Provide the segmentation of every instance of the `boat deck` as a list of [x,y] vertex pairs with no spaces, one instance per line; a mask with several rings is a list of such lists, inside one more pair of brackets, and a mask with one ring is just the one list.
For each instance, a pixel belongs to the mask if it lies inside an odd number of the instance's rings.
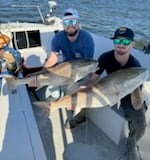
[[[61,109],[54,111],[52,115],[48,117],[45,114],[41,109],[31,104],[30,99],[34,101],[38,99],[43,100],[47,98],[44,94],[45,88],[43,88],[36,92],[36,97],[30,89],[29,95],[24,85],[16,87],[18,88],[12,92],[8,92],[7,86],[3,80],[2,84],[0,100],[0,123],[1,127],[0,140],[1,147],[0,156],[0,160],[13,160],[20,159],[24,160],[28,159],[33,160],[79,160],[83,159],[90,160],[92,159],[97,160],[128,160],[128,153],[127,148],[123,140],[118,144],[111,140],[100,128],[95,125],[91,119],[88,119],[87,122],[71,130],[63,128],[67,118],[71,118],[72,114],[65,109]],[[143,160],[149,160],[149,153],[150,143],[149,144],[150,137],[150,110],[146,112],[148,123],[146,133],[139,143],[141,156],[142,156]],[[106,122],[110,117],[106,116]],[[117,128],[114,124],[114,130]]]
[[[65,109],[61,109],[54,111],[52,115],[48,117],[42,112],[40,108],[33,106],[33,108],[37,122],[44,146],[48,160],[79,160],[83,159],[90,160],[92,159],[97,160],[128,160],[128,152],[127,147],[125,143],[125,139],[122,139],[118,145],[106,135],[100,128],[96,126],[90,118],[86,122],[71,130],[66,128],[65,130],[64,125],[67,118],[71,118],[72,114]],[[141,157],[142,155],[143,160],[149,160],[148,156],[149,152],[148,152],[150,145],[149,141],[150,139],[150,111],[148,110],[146,114],[147,116],[148,124],[146,132],[144,136],[139,142]],[[43,91],[38,91],[36,95],[38,96],[39,100],[44,100],[46,96],[40,93],[44,93],[45,89],[43,87]],[[33,101],[36,100],[32,92],[30,92]],[[105,117],[106,121],[111,117]],[[114,124],[114,130],[117,128]]]
[[0,95],[0,160],[15,160],[19,159],[24,160],[46,160],[45,152],[43,146],[37,126],[29,98],[27,91],[25,86],[20,86],[15,90],[11,92],[10,91],[9,92],[5,81],[4,79],[0,81],[1,90]]

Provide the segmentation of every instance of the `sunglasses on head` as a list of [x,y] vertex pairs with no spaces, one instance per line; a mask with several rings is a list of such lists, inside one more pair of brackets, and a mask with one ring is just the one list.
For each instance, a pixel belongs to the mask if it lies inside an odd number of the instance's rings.
[[75,20],[64,20],[63,23],[64,26],[67,27],[71,25],[73,26],[77,25],[78,21],[79,20],[73,19]]
[[132,42],[132,40],[126,39],[114,39],[113,41],[115,45],[117,45],[122,44],[126,46],[131,44],[130,43]]

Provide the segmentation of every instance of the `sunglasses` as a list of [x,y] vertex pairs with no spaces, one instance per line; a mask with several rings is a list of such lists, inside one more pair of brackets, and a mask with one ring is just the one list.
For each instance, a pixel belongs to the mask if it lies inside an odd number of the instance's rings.
[[126,46],[131,44],[129,43],[133,42],[131,41],[133,40],[125,39],[120,40],[122,39],[114,39],[113,42],[116,46],[117,45],[122,44]]
[[64,26],[67,27],[73,25],[71,26],[76,26],[78,24],[78,20],[74,19],[75,20],[64,20],[63,23]]

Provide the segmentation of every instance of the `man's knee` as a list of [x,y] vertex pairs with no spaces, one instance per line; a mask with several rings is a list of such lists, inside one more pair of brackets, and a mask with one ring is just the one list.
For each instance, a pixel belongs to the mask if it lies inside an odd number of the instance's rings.
[[140,123],[142,124],[138,124],[138,126],[136,130],[136,137],[137,141],[144,135],[146,128],[146,123]]

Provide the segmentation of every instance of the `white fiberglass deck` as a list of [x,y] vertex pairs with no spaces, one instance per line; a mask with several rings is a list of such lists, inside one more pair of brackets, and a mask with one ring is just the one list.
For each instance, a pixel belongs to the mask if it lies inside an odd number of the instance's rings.
[[[3,79],[3,88],[1,88],[0,105],[0,142],[1,146],[0,156],[0,160],[14,160],[18,159],[27,160],[27,159],[32,160],[84,160],[82,159],[91,160],[91,159],[98,160],[128,160],[127,148],[125,143],[116,144],[109,136],[114,133],[112,132],[106,135],[105,131],[100,130],[107,128],[101,122],[99,126],[95,123],[93,118],[88,119],[87,123],[83,124],[72,130],[67,130],[64,128],[64,124],[67,117],[70,117],[70,114],[64,109],[60,109],[55,111],[51,116],[47,117],[44,114],[41,109],[34,106],[33,107],[37,122],[35,121],[30,100],[29,99],[25,86],[19,86],[16,90],[12,92],[8,92],[6,83]],[[148,124],[146,132],[143,138],[139,141],[141,155],[144,160],[149,160],[150,136],[150,110],[148,110],[147,115]],[[104,112],[100,109],[95,111],[97,113],[91,113],[91,117],[93,114],[95,119],[96,117],[96,122],[102,120],[107,123],[112,120],[110,115],[110,113],[108,117],[107,107],[105,114],[106,116],[101,119],[102,117],[97,116]],[[38,99],[44,100],[44,88],[37,92]],[[118,129],[116,126],[120,123],[112,122],[114,130]],[[32,99],[34,102],[35,98],[31,91],[30,96],[34,99]],[[44,145],[43,148],[42,141]]]
[[[94,160],[128,160],[128,154],[127,147],[125,143],[124,139],[119,139],[121,140],[119,144],[116,144],[116,139],[113,134],[117,133],[119,137],[119,131],[122,131],[118,127],[124,121],[116,115],[114,116],[115,113],[111,109],[106,107],[94,110],[89,111],[89,118],[87,122],[71,130],[64,129],[65,119],[71,117],[71,113],[64,109],[60,109],[53,112],[53,114],[48,117],[44,116],[40,108],[33,106],[36,116],[38,120],[38,124],[40,127],[40,131],[42,138],[45,147],[48,160],[82,160],[84,159],[89,160],[93,159]],[[144,136],[139,142],[141,156],[142,156],[143,160],[149,160],[149,156],[150,140],[150,109],[146,112],[147,122],[148,123],[146,132]],[[37,92],[36,91],[39,100],[44,100],[46,95],[42,93],[46,93],[45,88],[43,88]],[[33,94],[31,97],[34,98]],[[120,123],[119,119],[122,121]],[[112,115],[110,112],[112,111]],[[109,131],[109,133],[105,132]],[[111,138],[111,134],[113,135]]]
[[2,82],[1,86],[0,105],[0,160],[46,160],[45,152],[43,148],[42,142],[40,136],[33,113],[32,108],[25,86],[20,86],[15,90],[11,92],[7,90],[7,85],[4,79],[0,81]]

